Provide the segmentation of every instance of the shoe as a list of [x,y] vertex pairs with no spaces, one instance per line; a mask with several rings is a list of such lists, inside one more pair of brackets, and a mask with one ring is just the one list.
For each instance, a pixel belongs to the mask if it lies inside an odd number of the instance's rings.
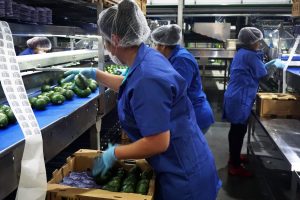
[[241,163],[245,164],[249,163],[249,160],[246,154],[242,154],[241,153],[240,158]]
[[[240,156],[240,160],[242,164],[248,164],[249,162],[249,160],[246,154],[241,154]],[[232,164],[231,158],[229,158],[228,164]]]
[[237,166],[229,165],[228,170],[229,175],[235,176],[246,177],[252,177],[253,175],[253,173],[243,167],[244,166],[239,165],[241,166]]

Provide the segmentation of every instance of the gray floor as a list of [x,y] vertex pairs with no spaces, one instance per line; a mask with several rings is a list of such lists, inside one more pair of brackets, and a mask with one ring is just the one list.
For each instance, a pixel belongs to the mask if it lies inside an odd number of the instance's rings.
[[[219,192],[218,196],[218,200],[265,200],[269,199],[263,190],[261,186],[261,181],[257,177],[249,178],[241,178],[228,176],[227,171],[228,151],[228,147],[227,136],[229,129],[229,124],[224,122],[216,122],[209,130],[206,134],[206,137],[210,147],[214,155],[217,168],[219,176],[223,183],[222,188]],[[245,146],[241,152],[246,152]],[[251,163],[246,167],[251,168]],[[252,169],[254,172],[256,171]]]
[[[266,191],[264,191],[261,181],[258,177],[248,178],[243,178],[228,176],[227,170],[228,154],[228,140],[227,138],[230,125],[222,120],[222,116],[223,94],[224,94],[223,87],[223,79],[204,79],[204,89],[207,95],[207,97],[213,109],[215,117],[216,122],[209,130],[206,134],[207,141],[214,155],[217,168],[219,176],[223,183],[222,188],[219,192],[218,196],[218,200],[268,200],[270,199],[267,195]],[[251,168],[251,162],[247,167],[251,169],[255,173],[255,170]],[[242,152],[246,152],[245,144],[242,151]]]

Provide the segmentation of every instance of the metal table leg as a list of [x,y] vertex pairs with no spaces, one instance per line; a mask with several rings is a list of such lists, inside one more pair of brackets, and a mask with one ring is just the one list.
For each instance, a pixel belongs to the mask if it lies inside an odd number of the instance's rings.
[[298,177],[295,171],[292,172],[291,185],[291,189],[290,194],[291,200],[296,200],[297,196],[296,198],[297,194],[297,186],[298,182],[297,179]]

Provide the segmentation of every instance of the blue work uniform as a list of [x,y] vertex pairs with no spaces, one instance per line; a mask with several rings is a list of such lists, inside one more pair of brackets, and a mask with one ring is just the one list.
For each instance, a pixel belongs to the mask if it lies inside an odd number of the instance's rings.
[[136,141],[145,137],[155,135],[170,130],[170,143],[168,149],[164,152],[160,154],[152,156],[146,159],[154,170],[156,174],[156,200],[215,200],[221,184],[217,174],[212,154],[204,137],[196,122],[195,116],[192,105],[186,93],[186,82],[174,69],[167,59],[154,49],[150,48],[143,44],[141,44],[133,64],[130,68],[119,90],[118,103],[118,114],[122,127],[126,132],[132,141]]
[[224,95],[224,103],[223,118],[230,122],[234,124],[246,124],[251,112],[252,107],[255,100],[256,94],[258,90],[259,84],[259,80],[268,74],[262,61],[262,53],[257,51],[242,48],[237,51],[235,56],[231,65],[230,74],[230,78],[229,82],[228,87]]
[[169,60],[178,73],[186,80],[187,84],[187,93],[193,105],[198,125],[201,130],[209,129],[210,125],[214,123],[214,119],[213,112],[209,103],[207,100],[206,95],[203,90],[201,80],[198,64],[193,55],[184,48],[180,47],[180,45],[176,45],[170,56]]
[[30,55],[35,54],[34,51],[35,50],[31,48],[27,48],[19,54],[19,56],[24,55]]

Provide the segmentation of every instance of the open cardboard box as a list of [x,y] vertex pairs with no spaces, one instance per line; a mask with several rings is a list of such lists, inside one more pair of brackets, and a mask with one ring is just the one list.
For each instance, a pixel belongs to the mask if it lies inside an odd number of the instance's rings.
[[256,105],[256,111],[259,116],[264,117],[270,117],[274,116],[278,117],[282,117],[299,118],[300,116],[300,96],[290,94],[272,93],[259,93],[257,94]]
[[[85,189],[73,187],[68,186],[59,184],[63,179],[64,177],[69,175],[73,171],[79,172],[91,170],[94,158],[98,155],[101,154],[100,151],[95,150],[81,149],[74,153],[72,157],[67,158],[67,163],[63,167],[58,170],[54,170],[52,179],[48,182],[47,195],[46,200],[153,200],[154,191],[155,185],[155,178],[153,177],[150,181],[148,193],[147,195],[136,194],[132,193],[112,192],[100,189]],[[138,165],[143,171],[152,167],[144,160],[135,160],[134,164]],[[128,162],[121,161],[116,164],[123,166],[127,170],[128,170],[135,165],[128,164]]]

